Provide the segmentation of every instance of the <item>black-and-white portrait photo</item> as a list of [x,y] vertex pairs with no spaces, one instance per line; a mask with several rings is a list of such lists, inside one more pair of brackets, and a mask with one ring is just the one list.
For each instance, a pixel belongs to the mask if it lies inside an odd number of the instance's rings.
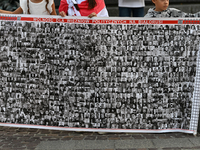
[[50,126],[69,127],[81,128],[136,129],[156,130],[154,129],[184,129],[189,130],[192,110],[192,102],[196,72],[196,64],[200,38],[199,33],[199,25],[176,25],[108,24],[80,24],[58,23],[14,21],[0,21],[0,113],[0,123],[24,124]]

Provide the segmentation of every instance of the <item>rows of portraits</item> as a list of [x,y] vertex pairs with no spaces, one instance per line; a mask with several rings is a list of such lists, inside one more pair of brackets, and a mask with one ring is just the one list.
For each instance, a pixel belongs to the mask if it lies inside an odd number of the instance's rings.
[[57,23],[33,22],[9,21],[0,21],[0,122],[5,123],[29,124],[50,126],[92,128],[133,129],[189,129],[191,116],[193,91],[196,72],[196,66],[197,52],[199,48],[200,32],[200,25],[146,25],[102,24],[79,24]]

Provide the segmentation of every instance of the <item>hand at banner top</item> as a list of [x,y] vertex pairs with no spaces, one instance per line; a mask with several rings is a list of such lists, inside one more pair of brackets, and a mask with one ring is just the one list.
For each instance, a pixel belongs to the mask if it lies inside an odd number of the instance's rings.
[[66,15],[67,14],[63,11],[59,12],[59,14],[61,17],[65,17]]
[[94,12],[89,15],[88,16],[89,18],[96,17],[97,17],[97,14]]

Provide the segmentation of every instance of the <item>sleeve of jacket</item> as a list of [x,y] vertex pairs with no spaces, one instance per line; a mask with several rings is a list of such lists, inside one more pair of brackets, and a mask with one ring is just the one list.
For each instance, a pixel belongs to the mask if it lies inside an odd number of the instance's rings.
[[59,8],[59,12],[64,11],[67,15],[68,13],[67,14],[68,10],[68,4],[66,0],[61,0],[60,3]]

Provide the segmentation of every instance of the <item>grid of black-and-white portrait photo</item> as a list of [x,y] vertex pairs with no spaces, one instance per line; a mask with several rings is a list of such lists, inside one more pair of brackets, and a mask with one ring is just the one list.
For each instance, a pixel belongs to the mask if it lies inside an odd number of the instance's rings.
[[192,102],[196,72],[196,65],[197,53],[199,49],[200,33],[200,25],[141,25],[107,24],[80,24],[58,23],[34,22],[12,21],[0,21],[0,118],[0,122],[5,123],[38,125],[51,126],[84,128],[139,129],[184,129],[189,130],[192,110]]
[[196,70],[196,74],[194,88],[192,103],[193,103],[192,106],[191,120],[190,123],[190,130],[192,130],[196,132],[195,134],[197,134],[197,132],[199,129],[199,109],[200,105],[199,101],[200,97],[200,83],[199,85],[200,81],[200,61],[199,57],[200,59],[199,55],[200,57],[200,52],[198,51],[197,57]]

